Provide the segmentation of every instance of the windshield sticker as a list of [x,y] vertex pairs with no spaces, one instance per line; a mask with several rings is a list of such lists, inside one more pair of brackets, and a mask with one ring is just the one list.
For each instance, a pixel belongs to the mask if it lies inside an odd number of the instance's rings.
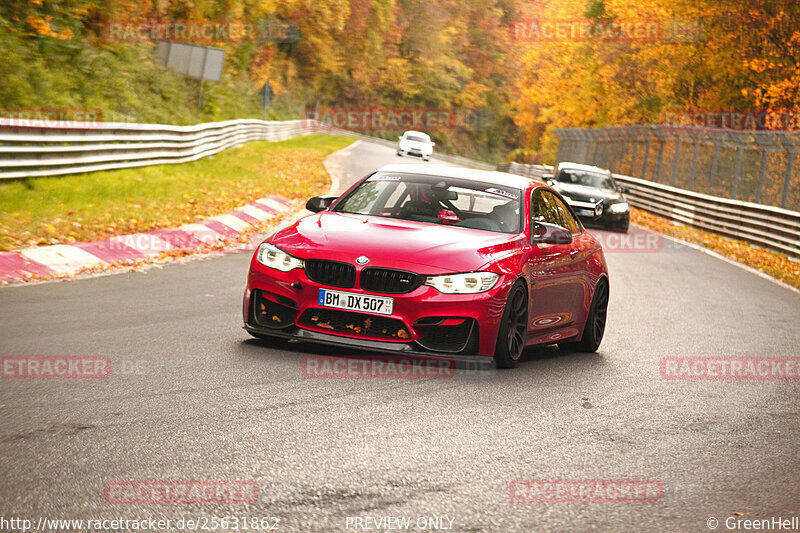
[[401,177],[399,176],[377,175],[371,177],[366,181],[401,181]]
[[518,195],[507,191],[496,188],[488,188],[483,191],[488,193],[493,194],[507,198],[516,200],[520,197]]

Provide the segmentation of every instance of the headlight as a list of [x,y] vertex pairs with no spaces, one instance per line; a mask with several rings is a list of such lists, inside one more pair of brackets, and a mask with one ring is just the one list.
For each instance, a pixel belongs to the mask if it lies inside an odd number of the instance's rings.
[[286,253],[275,246],[268,243],[264,243],[260,245],[257,254],[257,258],[258,262],[265,266],[285,272],[297,268],[302,268],[304,264],[303,260]]
[[620,202],[622,203],[618,203],[610,205],[609,208],[612,213],[624,213],[629,211],[629,204],[625,202]]
[[472,272],[468,273],[455,274],[426,277],[425,285],[432,286],[442,293],[449,294],[471,294],[485,292],[492,288],[496,283],[499,278],[499,274],[488,272]]

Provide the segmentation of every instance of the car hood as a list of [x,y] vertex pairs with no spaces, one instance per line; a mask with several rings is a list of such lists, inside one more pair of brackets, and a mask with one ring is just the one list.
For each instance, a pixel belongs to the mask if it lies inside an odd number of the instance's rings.
[[602,200],[607,204],[612,203],[616,203],[625,200],[620,192],[616,191],[575,184],[559,182],[555,181],[553,187],[563,195],[565,195],[577,201],[595,203]]
[[439,274],[474,271],[501,255],[521,247],[524,238],[519,235],[515,235],[381,217],[324,211],[306,217],[273,235],[269,241],[283,250],[302,259],[326,259],[355,264],[356,257],[365,256],[369,258],[368,266],[401,269],[423,274]]

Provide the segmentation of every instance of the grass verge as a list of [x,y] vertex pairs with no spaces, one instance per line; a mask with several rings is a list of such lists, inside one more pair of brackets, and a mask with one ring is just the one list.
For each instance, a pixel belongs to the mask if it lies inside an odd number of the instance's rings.
[[794,287],[800,289],[800,262],[793,261],[786,255],[754,246],[747,242],[728,238],[719,235],[694,228],[675,224],[667,219],[636,208],[631,211],[631,221],[636,224],[682,240],[688,242],[700,245],[719,254],[756,269]]
[[142,232],[194,222],[199,219],[228,212],[255,199],[273,194],[291,199],[304,199],[321,192],[330,181],[322,163],[326,156],[351,144],[354,139],[338,136],[314,134],[278,142],[256,141],[193,162],[89,173],[60,177],[33,178],[0,184],[0,252],[30,246],[97,240],[115,235]]

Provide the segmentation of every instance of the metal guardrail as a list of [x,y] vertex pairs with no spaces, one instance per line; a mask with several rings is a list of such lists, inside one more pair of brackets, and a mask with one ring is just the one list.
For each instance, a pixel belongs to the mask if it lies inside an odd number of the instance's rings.
[[248,119],[184,126],[126,123],[96,123],[88,125],[78,122],[59,122],[51,125],[43,122],[0,118],[0,179],[63,175],[94,171],[193,161],[254,140],[275,141],[310,133],[303,120],[277,122]]
[[[0,118],[0,179],[63,175],[94,171],[193,161],[254,140],[281,140],[310,133],[323,131],[348,136],[395,147],[394,142],[344,130],[336,130],[310,120],[272,121],[245,119],[188,126],[124,123],[97,123],[90,125],[66,122],[51,124]],[[707,195],[624,175],[615,175],[616,179],[630,187],[629,198],[633,205],[676,221],[780,251],[800,259],[800,213],[776,207]],[[547,177],[553,171],[551,166],[510,163],[496,167],[500,170],[539,179]],[[434,157],[458,164],[492,170],[489,164],[460,157],[437,153]]]
[[[275,141],[317,132],[338,134],[395,147],[397,143],[345,130],[335,129],[313,120],[271,121],[244,119],[185,126],[127,123],[99,123],[26,121],[15,119],[0,118],[0,179],[63,175],[104,170],[128,168],[159,164],[180,163],[196,160],[251,141],[262,140]],[[493,165],[456,156],[436,153],[434,157],[455,163],[479,168],[492,169]]]
[[497,165],[496,170],[521,175],[532,178],[542,179],[552,175],[553,171],[553,167],[548,165],[540,165],[522,164],[514,162]]
[[[628,188],[627,198],[631,205],[664,217],[672,221],[752,243],[758,246],[782,252],[793,258],[800,258],[800,212],[749,202],[718,197],[694,192],[629,176],[614,174],[614,179]],[[498,170],[540,179],[551,175],[554,167],[511,163],[498,166]]]
[[666,185],[715,196],[796,210],[800,209],[800,131],[744,131],[656,125],[629,125],[589,129],[577,128],[558,129],[554,131],[559,140],[557,160],[591,164]]

